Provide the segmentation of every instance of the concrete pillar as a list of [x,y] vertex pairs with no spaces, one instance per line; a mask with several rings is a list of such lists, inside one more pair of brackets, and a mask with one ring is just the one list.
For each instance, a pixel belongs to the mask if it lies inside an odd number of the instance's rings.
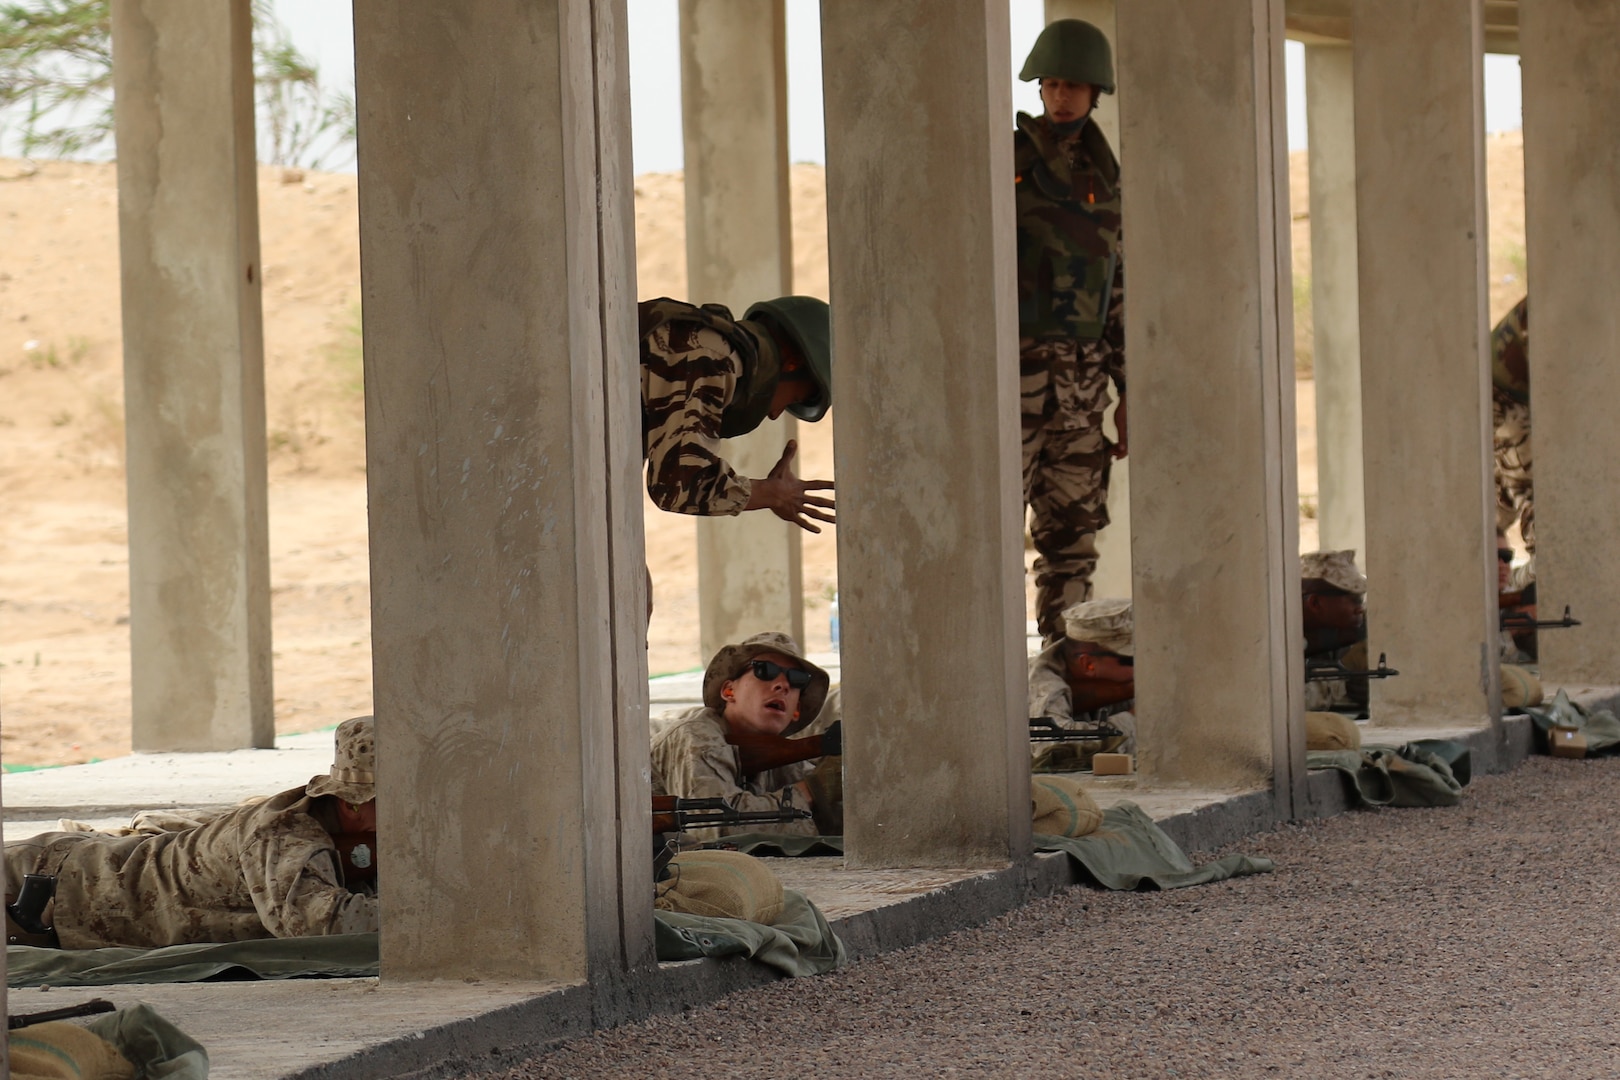
[[1233,789],[1275,785],[1281,812],[1289,813],[1303,777],[1302,680],[1287,183],[1283,101],[1283,6],[1280,0],[1132,0],[1117,11],[1122,68],[1132,75],[1121,94],[1122,141],[1130,148],[1131,170],[1123,225],[1129,262],[1126,334],[1129,344],[1139,767],[1147,783]]
[[1549,683],[1613,684],[1620,681],[1613,643],[1620,635],[1620,575],[1612,550],[1620,530],[1620,478],[1614,473],[1620,446],[1612,415],[1620,390],[1620,315],[1613,305],[1620,269],[1620,155],[1613,134],[1620,129],[1620,9],[1604,4],[1549,5],[1543,0],[1525,0],[1520,6],[1520,40],[1523,76],[1527,233],[1530,274],[1532,410],[1539,611],[1555,619],[1569,603],[1583,627],[1540,635],[1540,664]]
[[1482,17],[1478,0],[1436,0],[1416,6],[1401,0],[1355,0],[1354,69],[1358,237],[1370,655],[1385,651],[1402,676],[1373,683],[1374,723],[1475,724],[1500,715],[1497,663],[1493,503],[1488,462],[1490,437],[1485,276],[1486,221],[1482,104]]
[[[724,302],[740,317],[752,301],[791,293],[791,221],[789,199],[785,18],[782,0],[681,0],[680,31],[689,297],[695,302]],[[785,630],[804,642],[801,530],[767,512],[697,520],[700,624],[703,658],[709,658],[723,645],[764,630]],[[726,443],[726,458],[745,476],[764,477],[779,459],[787,440],[796,436],[796,422],[788,416]]]
[[610,980],[652,963],[645,613],[624,0],[468,0],[453,6],[360,0],[355,17],[373,624],[384,908],[381,966],[386,979]]
[[1351,49],[1346,45],[1309,45],[1305,50],[1311,249],[1311,297],[1314,332],[1314,373],[1318,467],[1318,517],[1320,544],[1323,550],[1356,549],[1359,558],[1365,558],[1366,527],[1362,448],[1360,345],[1356,243],[1354,104]]
[[[1131,593],[1130,461],[1128,457],[1114,462],[1111,469],[1107,504],[1111,523],[1097,535],[1098,564],[1092,575],[1094,597],[1129,597]],[[1082,19],[1099,27],[1111,42],[1115,42],[1115,0],[1045,0],[1045,15],[1048,22],[1066,18]],[[1103,131],[1123,163],[1119,122],[1119,95],[1102,95],[1093,113],[1094,120]],[[1114,413],[1111,408],[1106,418],[1105,431],[1109,439],[1118,439],[1112,421]],[[1117,44],[1115,54],[1116,80],[1120,78]],[[1129,191],[1130,175],[1125,172],[1125,182]]]
[[132,742],[136,751],[199,751],[272,746],[274,735],[267,527],[266,446],[250,0],[158,2],[133,0],[112,6],[125,386],[131,596]]
[[852,866],[992,866],[1028,856],[1030,829],[1016,343],[1016,305],[1008,11],[1005,0],[823,0],[821,9],[827,146],[830,280],[839,386],[836,446],[844,702],[847,860]]

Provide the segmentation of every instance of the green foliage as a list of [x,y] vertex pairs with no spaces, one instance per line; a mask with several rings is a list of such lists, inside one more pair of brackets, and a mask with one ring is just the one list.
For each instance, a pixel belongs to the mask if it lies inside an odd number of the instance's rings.
[[[17,0],[0,4],[0,117],[18,120],[21,152],[30,157],[102,157],[109,149],[113,131],[110,0]],[[323,168],[352,153],[355,137],[355,107],[352,93],[323,88],[316,65],[299,51],[274,15],[270,0],[254,0],[254,71],[261,160],[274,164]]]
[[1292,284],[1293,297],[1295,368],[1296,379],[1312,378],[1314,371],[1314,330],[1310,275],[1295,271]]

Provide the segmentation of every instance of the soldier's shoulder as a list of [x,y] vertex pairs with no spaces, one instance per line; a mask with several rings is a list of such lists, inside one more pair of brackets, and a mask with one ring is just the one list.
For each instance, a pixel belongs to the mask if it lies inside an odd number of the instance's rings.
[[653,744],[655,749],[675,746],[718,742],[723,743],[725,734],[722,719],[718,713],[703,705],[672,713],[666,713],[653,722]]

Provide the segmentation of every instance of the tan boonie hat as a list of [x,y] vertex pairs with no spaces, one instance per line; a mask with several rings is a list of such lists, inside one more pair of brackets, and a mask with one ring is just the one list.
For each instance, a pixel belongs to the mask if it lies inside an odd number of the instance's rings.
[[1123,656],[1134,656],[1133,633],[1134,626],[1132,600],[1114,598],[1091,600],[1072,606],[1062,612],[1066,635],[1072,641],[1090,643],[1106,651]]
[[740,676],[750,661],[763,654],[774,653],[792,659],[813,676],[811,682],[801,693],[798,718],[785,729],[786,734],[797,732],[812,723],[825,703],[831,680],[827,672],[806,659],[796,642],[788,635],[778,632],[765,632],[751,637],[740,643],[727,645],[718,650],[706,669],[703,684],[703,701],[706,706],[718,712],[724,712],[726,702],[722,695],[723,683]]
[[1301,556],[1301,580],[1319,580],[1331,586],[1359,596],[1366,593],[1368,585],[1367,579],[1356,566],[1354,548],[1340,551],[1318,551]]
[[351,803],[365,803],[375,798],[376,749],[373,717],[368,715],[349,719],[338,726],[335,733],[336,747],[334,764],[329,774],[315,777],[306,786],[306,794],[311,797],[333,795]]

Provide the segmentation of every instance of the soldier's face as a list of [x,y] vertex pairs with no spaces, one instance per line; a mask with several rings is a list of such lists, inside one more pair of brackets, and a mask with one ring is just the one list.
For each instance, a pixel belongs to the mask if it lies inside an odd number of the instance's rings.
[[1134,663],[1132,659],[1104,651],[1091,651],[1081,644],[1071,642],[1069,661],[1069,673],[1072,680],[1125,684],[1134,682]]
[[740,676],[723,684],[722,695],[728,698],[724,714],[731,730],[754,734],[780,735],[798,717],[801,692],[790,686],[786,670],[801,667],[796,660],[777,654],[763,653],[755,659],[771,661],[783,669],[772,679],[762,679],[755,674],[751,664]]
[[1364,617],[1364,608],[1360,597],[1350,594],[1327,594],[1313,593],[1304,597],[1305,629],[1316,629],[1354,630],[1360,626]]
[[1047,117],[1057,123],[1068,123],[1084,117],[1091,111],[1094,101],[1093,85],[1054,78],[1045,78],[1040,81],[1040,93]]

